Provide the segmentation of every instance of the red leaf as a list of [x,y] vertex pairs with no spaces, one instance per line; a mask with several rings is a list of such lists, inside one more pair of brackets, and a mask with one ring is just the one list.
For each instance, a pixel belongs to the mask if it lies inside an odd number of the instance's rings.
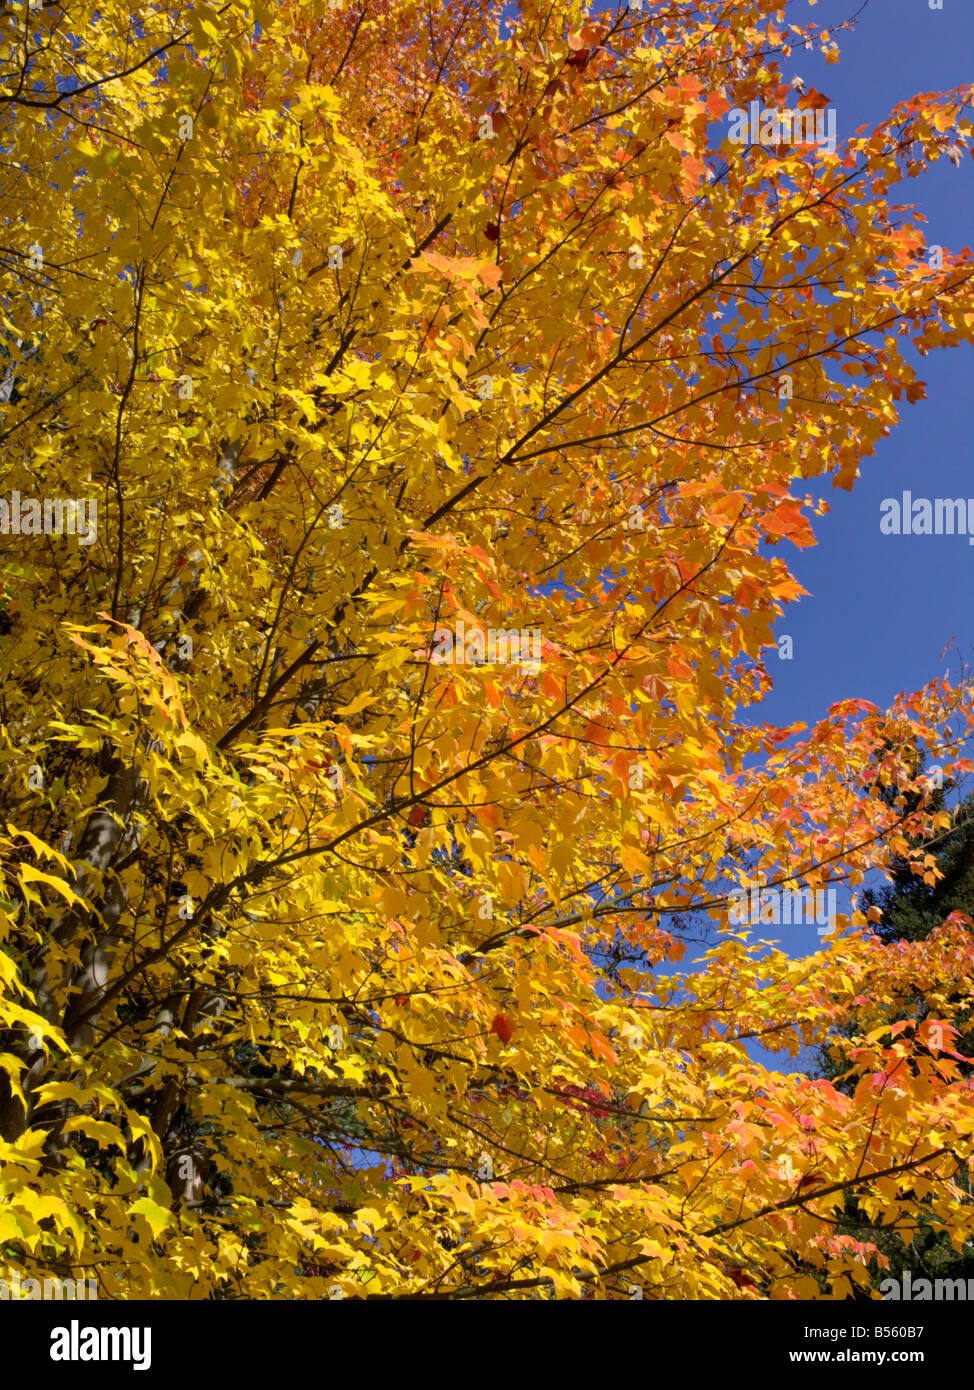
[[510,1040],[514,1031],[514,1023],[505,1013],[497,1013],[490,1026],[489,1032],[496,1035],[505,1046]]
[[485,234],[488,240],[492,242],[499,242],[500,233],[500,229],[498,224],[494,222],[487,222],[485,229]]

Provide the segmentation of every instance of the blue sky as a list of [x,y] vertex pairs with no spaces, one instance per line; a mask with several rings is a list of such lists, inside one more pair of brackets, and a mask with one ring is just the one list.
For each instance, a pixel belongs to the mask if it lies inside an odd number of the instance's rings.
[[[794,638],[793,661],[768,660],[776,688],[760,709],[764,717],[776,723],[817,719],[838,699],[855,696],[885,706],[901,691],[915,689],[971,656],[974,626],[974,549],[964,536],[884,536],[879,531],[880,501],[909,489],[916,497],[974,497],[971,438],[974,431],[974,351],[967,346],[910,359],[926,386],[927,399],[912,405],[902,402],[902,423],[862,464],[862,475],[851,494],[832,488],[830,480],[803,489],[826,497],[832,511],[812,521],[819,544],[802,552],[786,545],[778,551],[810,595],[791,607],[776,629]],[[927,0],[869,0],[854,31],[839,35],[841,63],[827,66],[817,53],[802,53],[794,65],[807,82],[829,97],[836,110],[839,139],[883,118],[895,104],[919,92],[937,91],[974,82],[974,0],[943,0],[943,11],[930,11]],[[892,191],[893,201],[914,202],[926,217],[926,240],[956,250],[974,243],[974,162],[966,151],[959,169],[944,159],[929,173]],[[820,0],[816,6],[794,5],[792,22],[832,26],[858,9],[857,0]],[[940,655],[952,638],[957,646],[946,658]]]

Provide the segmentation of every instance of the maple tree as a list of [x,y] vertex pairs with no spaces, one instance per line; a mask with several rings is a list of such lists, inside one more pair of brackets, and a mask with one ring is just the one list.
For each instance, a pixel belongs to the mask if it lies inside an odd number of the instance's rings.
[[[810,45],[837,59],[837,35],[770,0],[605,10],[523,1],[510,24],[486,0],[126,6],[9,6],[0,17],[4,333],[8,390],[0,421],[11,531],[1,540],[0,1243],[8,1266],[97,1280],[103,1297],[809,1298],[868,1286],[872,1246],[834,1229],[849,1192],[864,1220],[906,1231],[919,1204],[959,1249],[974,1227],[966,1181],[974,1117],[950,1022],[974,981],[970,922],[955,914],[923,940],[885,948],[855,907],[817,953],[798,960],[726,922],[730,894],[744,882],[817,889],[900,863],[949,819],[917,771],[917,749],[955,777],[974,716],[974,688],[940,679],[886,709],[848,700],[807,729],[757,721],[775,620],[801,593],[777,542],[814,542],[802,480],[829,474],[842,490],[922,387],[905,355],[972,340],[971,254],[929,256],[919,213],[892,199],[899,183],[968,148],[970,90],[922,95],[828,148],[729,142],[729,111],[828,103],[787,85],[783,67]],[[846,1088],[753,1061],[749,1040],[793,1057],[848,1025]],[[95,498],[84,536],[43,530],[39,502]],[[678,922],[696,911],[722,930],[701,964],[686,963]],[[936,1017],[891,1024],[890,1002],[920,986]]]

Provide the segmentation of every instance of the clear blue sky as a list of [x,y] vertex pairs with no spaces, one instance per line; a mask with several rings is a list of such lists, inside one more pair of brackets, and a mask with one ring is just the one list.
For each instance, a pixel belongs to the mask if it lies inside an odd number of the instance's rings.
[[[910,359],[926,386],[927,400],[901,404],[902,423],[862,464],[862,474],[851,495],[820,480],[832,512],[812,521],[819,544],[801,552],[786,544],[778,552],[811,595],[790,608],[776,630],[794,637],[794,660],[768,659],[776,689],[761,708],[765,718],[778,723],[819,718],[838,698],[864,698],[885,706],[898,692],[919,687],[957,663],[957,651],[942,659],[941,652],[953,637],[964,659],[974,659],[974,549],[963,536],[884,536],[879,531],[880,501],[908,490],[918,497],[974,497],[974,351],[968,346]],[[881,120],[896,103],[917,94],[974,83],[974,0],[943,0],[943,11],[930,11],[927,0],[869,0],[853,32],[840,34],[841,63],[827,66],[817,53],[801,53],[794,66],[807,82],[828,96],[836,109],[839,141],[861,125]],[[927,174],[891,191],[891,200],[915,203],[926,218],[926,239],[954,250],[974,244],[974,162],[967,151],[958,169],[945,159]],[[813,9],[803,2],[788,7],[793,22],[830,26],[857,11],[861,0],[821,0]]]

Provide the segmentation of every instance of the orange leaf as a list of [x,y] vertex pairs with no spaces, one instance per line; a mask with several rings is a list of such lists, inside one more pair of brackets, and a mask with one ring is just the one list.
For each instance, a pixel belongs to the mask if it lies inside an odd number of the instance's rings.
[[504,1045],[508,1044],[514,1032],[514,1023],[505,1013],[497,1013],[494,1017],[489,1029],[490,1033],[496,1035]]

